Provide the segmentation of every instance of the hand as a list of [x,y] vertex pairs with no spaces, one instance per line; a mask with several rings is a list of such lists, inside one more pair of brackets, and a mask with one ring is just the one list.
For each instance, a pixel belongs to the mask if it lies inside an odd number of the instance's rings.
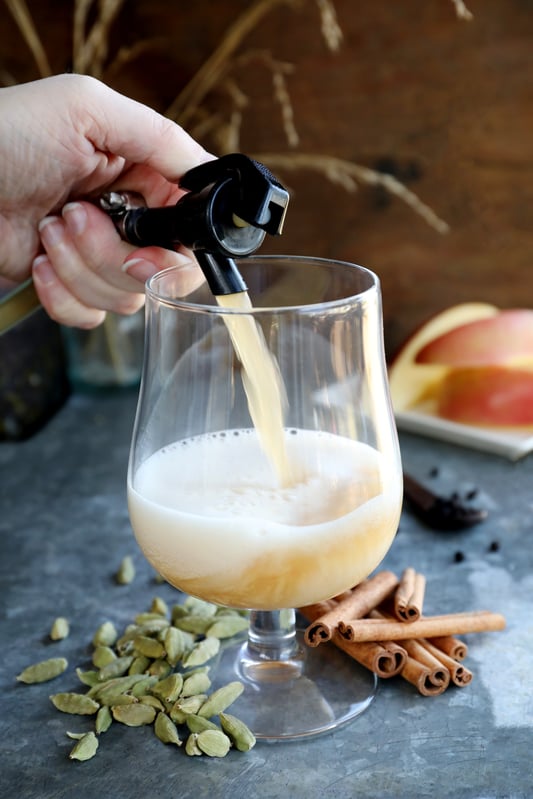
[[64,324],[87,328],[101,324],[107,310],[125,314],[136,312],[144,303],[144,280],[169,265],[182,265],[184,289],[193,288],[204,279],[191,253],[183,248],[176,253],[156,247],[138,249],[120,239],[111,220],[86,198],[111,188],[138,191],[150,206],[174,205],[182,194],[175,182],[189,169],[212,157],[177,125],[143,105],[125,97],[93,78],[79,75],[62,75],[0,90],[0,160],[3,176],[0,185],[0,275],[18,283],[32,275],[41,302],[51,317]]

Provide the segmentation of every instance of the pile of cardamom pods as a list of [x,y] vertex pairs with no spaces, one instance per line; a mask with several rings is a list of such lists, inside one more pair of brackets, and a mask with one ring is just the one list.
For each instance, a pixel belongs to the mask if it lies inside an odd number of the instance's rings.
[[[181,746],[188,755],[225,756],[232,747],[244,753],[255,745],[255,736],[241,720],[225,711],[244,689],[240,681],[231,682],[210,693],[209,661],[219,653],[222,639],[231,638],[248,627],[248,619],[242,612],[221,607],[190,597],[170,608],[163,599],[156,596],[147,612],[139,613],[119,637],[112,621],[103,622],[92,638],[92,669],[76,669],[76,675],[87,691],[55,693],[49,698],[57,709],[68,714],[95,717],[94,731],[80,733],[66,732],[76,742],[68,757],[74,760],[88,760],[96,754],[101,736],[115,722],[132,727],[153,725],[154,733],[163,743]],[[28,666],[16,678],[26,684],[41,683],[56,678],[68,668],[66,658],[56,657]],[[58,617],[50,629],[50,639],[57,641],[69,635],[68,620]]]

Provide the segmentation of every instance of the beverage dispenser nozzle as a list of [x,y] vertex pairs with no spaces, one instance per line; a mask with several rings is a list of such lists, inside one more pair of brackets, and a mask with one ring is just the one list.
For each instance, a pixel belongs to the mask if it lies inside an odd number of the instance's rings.
[[199,165],[188,171],[178,185],[187,191],[174,206],[151,208],[145,206],[142,196],[127,192],[111,191],[99,197],[99,206],[109,214],[122,237],[130,243],[140,246],[158,246],[173,250],[179,244],[193,250],[214,296],[246,291],[246,285],[233,259],[255,253],[262,243],[266,234],[281,235],[289,198],[288,193],[264,165],[240,153],[233,153]]

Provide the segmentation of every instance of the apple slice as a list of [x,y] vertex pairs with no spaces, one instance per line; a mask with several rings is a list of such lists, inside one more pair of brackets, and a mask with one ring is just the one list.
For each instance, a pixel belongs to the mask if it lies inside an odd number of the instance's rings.
[[454,306],[434,316],[411,336],[393,359],[389,369],[389,382],[393,406],[396,412],[406,411],[422,398],[429,397],[437,392],[441,381],[449,371],[449,367],[438,364],[417,362],[417,356],[420,350],[434,340],[459,327],[478,320],[489,319],[500,313],[497,307],[484,303],[462,303]]
[[528,366],[533,368],[533,310],[525,309],[503,310],[490,317],[473,320],[447,331],[425,344],[419,351],[416,357],[417,364],[427,364],[452,366],[456,368],[501,365],[521,367]]
[[495,366],[459,369],[450,370],[440,385],[437,402],[437,411],[440,416],[461,423],[482,426],[515,427],[533,427],[533,371]]

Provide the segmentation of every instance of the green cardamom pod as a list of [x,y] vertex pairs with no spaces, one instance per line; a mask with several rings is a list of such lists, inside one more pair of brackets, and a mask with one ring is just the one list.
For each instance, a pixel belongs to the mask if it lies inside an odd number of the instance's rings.
[[233,681],[218,689],[212,693],[198,711],[198,715],[208,718],[221,713],[240,696],[244,689],[244,685],[238,681]]
[[180,629],[198,635],[203,635],[206,631],[212,622],[212,618],[199,615],[194,615],[190,614],[177,619],[173,624]]
[[118,640],[115,645],[115,649],[119,656],[134,654],[133,636],[125,635]]
[[128,675],[139,674],[143,674],[149,666],[151,662],[149,658],[143,655],[141,655],[134,658],[128,670]]
[[210,757],[224,757],[229,751],[231,744],[230,738],[225,733],[220,730],[205,730],[197,734],[196,745],[202,752]]
[[138,634],[148,634],[157,632],[171,625],[168,619],[157,613],[144,613],[136,616],[135,619]]
[[100,682],[98,676],[99,672],[92,670],[84,671],[80,668],[76,668],[76,673],[79,679],[82,683],[90,688],[94,687],[96,685]]
[[117,656],[113,649],[109,646],[105,645],[97,645],[92,654],[92,663],[96,668],[100,669],[117,659]]
[[151,690],[152,686],[156,684],[158,680],[157,676],[147,675],[140,675],[142,679],[129,689],[133,695],[139,697],[146,694],[147,692]]
[[197,615],[207,617],[212,617],[218,609],[218,606],[205,600],[189,595],[186,598],[183,604],[184,609],[186,610],[188,614]]
[[151,724],[154,720],[156,716],[156,710],[152,707],[139,703],[135,704],[114,706],[110,709],[114,719],[123,724],[133,727],[147,725]]
[[189,654],[184,657],[181,664],[186,668],[203,664],[214,657],[220,651],[220,639],[215,637],[210,636],[205,638],[193,647]]
[[171,743],[181,747],[182,742],[180,739],[176,726],[168,716],[161,711],[156,718],[154,726],[154,731],[157,737],[164,743]]
[[116,575],[116,582],[120,585],[128,585],[133,581],[136,572],[132,557],[130,556],[125,556],[122,560]]
[[53,658],[33,664],[27,667],[15,678],[19,681],[28,684],[32,684],[45,682],[54,679],[65,671],[68,666],[68,661],[64,658]]
[[95,725],[95,729],[97,734],[101,734],[106,732],[109,728],[113,721],[111,712],[109,706],[102,706],[98,711],[96,716]]
[[139,635],[134,638],[134,647],[137,653],[154,659],[161,658],[165,653],[164,647],[159,641],[144,635]]
[[197,742],[198,734],[192,732],[188,737],[185,746],[185,751],[187,755],[192,756],[202,756],[202,750],[198,747]]
[[151,604],[150,608],[150,612],[153,613],[158,614],[164,617],[167,617],[169,613],[169,609],[167,603],[162,598],[158,597],[154,597]]
[[56,694],[50,696],[51,701],[57,709],[64,713],[80,715],[92,715],[98,711],[100,704],[87,695],[73,692],[65,692]]
[[165,707],[162,701],[158,697],[147,694],[140,697],[138,701],[143,704],[150,706],[161,712],[165,712]]
[[204,730],[209,729],[220,729],[215,723],[210,720],[196,714],[190,714],[186,716],[185,722],[190,732],[194,733],[198,733]]
[[157,659],[152,661],[148,669],[148,674],[155,676],[159,681],[166,677],[172,672],[172,668],[166,659],[162,658]]
[[112,646],[115,642],[117,638],[117,632],[112,622],[107,621],[98,627],[93,637],[93,644],[95,647],[100,646]]
[[181,690],[181,695],[185,697],[207,692],[211,685],[211,681],[207,673],[203,672],[198,672],[189,676],[181,682],[184,684]]
[[134,620],[136,625],[141,626],[155,620],[155,621],[160,622],[161,620],[161,614],[154,612],[150,610],[150,611],[138,613],[134,618]]
[[203,705],[207,698],[206,694],[201,694],[196,696],[180,699],[170,708],[170,716],[173,721],[179,724],[185,723],[186,719],[189,714],[197,714],[201,706]]
[[174,604],[171,609],[171,618],[173,625],[176,620],[184,616],[188,615],[188,611],[184,607],[183,605],[179,604]]
[[97,736],[92,732],[85,733],[76,743],[69,754],[69,758],[73,760],[84,761],[88,760],[95,756],[99,743]]
[[[148,679],[145,675],[127,675],[110,679],[95,686],[89,690],[88,695],[105,705],[105,698],[110,696],[129,691],[134,695],[133,689],[141,682]],[[146,693],[145,689],[141,692]]]
[[59,617],[55,619],[55,620],[50,631],[50,637],[52,641],[61,640],[67,637],[69,634],[70,629],[68,620],[63,617]]
[[100,698],[100,705],[105,706],[112,707],[135,704],[139,702],[139,699],[128,693],[117,693],[113,694],[107,694]]
[[187,639],[183,630],[170,625],[165,631],[163,642],[166,653],[167,659],[171,666],[176,666],[180,659],[188,649]]
[[[160,680],[152,687],[151,692],[156,696],[167,702],[175,702],[181,694],[184,683],[183,676],[178,673],[174,673],[164,679]],[[199,693],[199,691],[195,691],[192,693]]]
[[230,616],[226,617],[219,617],[206,629],[206,636],[213,636],[217,638],[224,639],[232,637],[243,631],[248,629],[249,625],[249,620],[240,616]]
[[256,742],[255,736],[246,724],[241,720],[230,714],[222,713],[219,714],[222,729],[228,736],[231,740],[234,746],[240,751],[248,751],[253,748]]
[[133,662],[133,656],[121,656],[110,662],[99,670],[99,679],[102,681],[116,677],[124,676]]

